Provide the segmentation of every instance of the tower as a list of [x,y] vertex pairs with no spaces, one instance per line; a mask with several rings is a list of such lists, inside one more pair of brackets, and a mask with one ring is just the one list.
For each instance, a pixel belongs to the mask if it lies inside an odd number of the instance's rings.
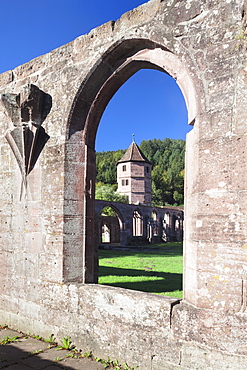
[[151,205],[151,176],[152,164],[145,156],[141,151],[137,144],[133,141],[123,156],[117,163],[117,171],[118,193],[128,196],[129,203],[134,204],[140,204]]

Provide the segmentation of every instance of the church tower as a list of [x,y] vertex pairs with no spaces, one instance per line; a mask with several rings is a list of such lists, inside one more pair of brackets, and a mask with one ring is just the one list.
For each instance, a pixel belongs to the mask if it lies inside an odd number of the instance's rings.
[[145,156],[141,151],[137,144],[133,141],[122,158],[117,162],[117,176],[118,188],[117,193],[128,196],[129,202],[131,204],[140,204],[151,205],[151,176],[152,164]]

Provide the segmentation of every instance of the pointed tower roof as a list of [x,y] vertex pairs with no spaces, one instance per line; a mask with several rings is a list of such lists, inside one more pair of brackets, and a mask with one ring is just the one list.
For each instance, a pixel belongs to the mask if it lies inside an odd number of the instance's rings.
[[142,152],[136,143],[133,141],[123,156],[117,163],[130,162],[144,162],[150,164],[152,164],[151,163]]

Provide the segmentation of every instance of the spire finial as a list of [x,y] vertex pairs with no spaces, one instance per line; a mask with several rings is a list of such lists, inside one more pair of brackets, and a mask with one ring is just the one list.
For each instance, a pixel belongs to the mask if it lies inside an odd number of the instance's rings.
[[132,137],[132,142],[135,143],[135,134],[133,132]]

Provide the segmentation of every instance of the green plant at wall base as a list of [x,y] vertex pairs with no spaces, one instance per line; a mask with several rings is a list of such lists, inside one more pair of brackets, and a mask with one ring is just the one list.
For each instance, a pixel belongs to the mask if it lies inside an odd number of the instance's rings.
[[31,353],[34,354],[38,354],[44,351],[41,349],[40,350],[36,350]]
[[104,365],[105,369],[123,370],[134,370],[137,368],[135,367],[129,367],[125,362],[122,366],[117,359],[115,360],[111,360],[108,356],[107,360],[99,358],[96,357],[95,360],[96,361]]
[[62,361],[62,358],[58,357],[57,358],[56,356],[55,361],[60,362],[58,361]]
[[0,341],[0,345],[4,345],[10,343],[18,341],[19,336],[18,338],[18,336],[10,337],[9,336],[2,338],[2,340]]
[[77,359],[85,356],[78,355],[80,354],[78,353],[68,353],[70,354],[66,355],[66,358],[73,358]]
[[56,345],[54,334],[51,334],[49,338],[43,338],[42,336],[38,335],[31,335],[29,331],[28,334],[28,335],[35,339],[42,341],[46,343],[48,343],[52,345]]
[[136,366],[132,367],[129,367],[125,362],[123,365],[123,370],[137,370],[137,367]]
[[49,338],[45,339],[45,337],[43,340],[44,342],[49,343],[53,345],[56,345],[56,343],[55,339],[54,334],[51,334]]
[[[115,363],[118,367],[118,360],[115,361],[112,361],[108,356],[107,360],[99,358],[95,358],[96,361],[104,365],[105,368],[113,368]],[[117,369],[115,370],[120,370],[118,369]],[[117,361],[117,363],[115,362]]]
[[57,349],[57,350],[62,349],[71,350],[75,348],[75,347],[76,346],[72,345],[71,338],[68,336],[65,337],[61,340],[60,340],[62,344],[63,345],[58,346]]
[[42,337],[38,335],[32,335],[32,338],[42,341],[43,341],[43,337]]

